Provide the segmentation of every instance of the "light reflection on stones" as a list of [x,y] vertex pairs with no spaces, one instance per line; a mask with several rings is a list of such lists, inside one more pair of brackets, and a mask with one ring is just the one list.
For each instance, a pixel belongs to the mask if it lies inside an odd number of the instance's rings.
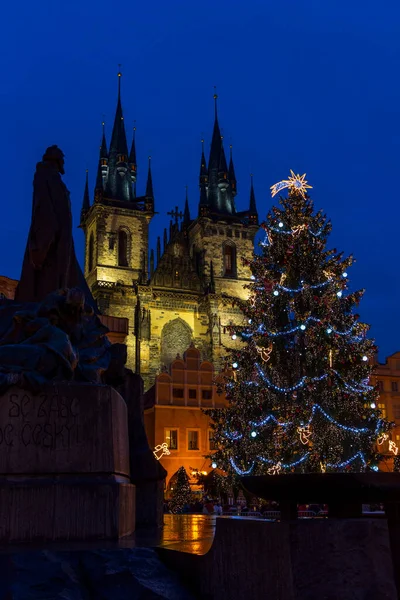
[[214,537],[216,517],[196,514],[186,515],[180,515],[164,514],[164,527],[161,541],[159,546],[176,550],[197,554],[204,554],[210,549]]

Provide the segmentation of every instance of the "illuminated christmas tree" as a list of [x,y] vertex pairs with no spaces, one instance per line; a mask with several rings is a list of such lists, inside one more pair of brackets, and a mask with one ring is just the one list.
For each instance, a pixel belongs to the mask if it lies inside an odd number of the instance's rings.
[[181,513],[185,505],[190,503],[191,491],[189,480],[188,476],[184,467],[183,466],[178,469],[176,476],[176,480],[172,492],[172,497],[170,502],[170,506],[173,513]]
[[348,270],[354,259],[325,247],[332,225],[321,211],[314,213],[313,204],[307,193],[307,181],[292,172],[291,177],[271,188],[273,196],[284,188],[289,190],[287,198],[280,198],[280,206],[272,209],[263,225],[266,235],[259,255],[255,254],[248,264],[252,273],[249,301],[239,303],[244,316],[243,327],[232,330],[232,338],[237,340],[237,348],[231,351],[233,375],[227,382],[227,393],[230,403],[228,409],[208,411],[214,422],[214,439],[219,449],[212,457],[214,465],[226,471],[238,474],[272,474],[296,472],[360,472],[369,469],[378,470],[379,449],[387,439],[391,424],[383,419],[377,407],[378,390],[369,384],[376,351],[374,341],[366,337],[369,326],[358,321],[355,306],[359,304],[364,291],[348,292]]

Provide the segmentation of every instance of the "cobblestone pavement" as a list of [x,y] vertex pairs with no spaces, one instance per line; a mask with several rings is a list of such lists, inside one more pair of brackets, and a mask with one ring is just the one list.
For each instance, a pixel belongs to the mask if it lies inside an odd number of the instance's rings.
[[159,546],[175,550],[197,554],[204,554],[210,549],[214,537],[216,517],[197,514],[183,515],[164,514],[164,527]]

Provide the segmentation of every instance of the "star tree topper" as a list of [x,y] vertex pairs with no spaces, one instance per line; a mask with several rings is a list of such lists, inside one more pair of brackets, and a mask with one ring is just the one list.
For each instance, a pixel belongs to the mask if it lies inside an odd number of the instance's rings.
[[273,198],[277,194],[282,190],[287,188],[298,191],[303,197],[305,197],[307,189],[312,189],[312,186],[308,185],[307,181],[305,179],[306,174],[301,175],[297,174],[297,176],[291,169],[290,172],[291,174],[287,180],[283,180],[271,186],[271,194]]

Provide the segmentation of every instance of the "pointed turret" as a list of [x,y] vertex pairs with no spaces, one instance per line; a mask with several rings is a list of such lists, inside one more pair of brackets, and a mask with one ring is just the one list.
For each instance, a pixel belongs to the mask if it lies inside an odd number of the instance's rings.
[[134,126],[133,131],[133,135],[131,148],[129,156],[129,163],[131,179],[132,183],[136,183],[137,173],[136,148],[135,142],[136,132],[136,126]]
[[155,250],[151,249],[150,258],[150,277],[152,277],[154,273],[154,251]]
[[255,197],[253,182],[253,174],[251,174],[251,179],[250,198],[249,209],[248,211],[249,219],[252,223],[257,224],[258,222],[258,216]]
[[218,186],[221,190],[225,190],[229,187],[228,176],[228,168],[224,150],[223,143],[223,138],[221,135],[221,145],[219,161],[218,176]]
[[200,168],[199,181],[199,185],[207,185],[208,181],[208,174],[207,169],[206,160],[204,152],[204,139],[201,140],[202,147],[202,151]]
[[151,156],[149,156],[148,159],[148,173],[146,187],[146,191],[145,196],[150,199],[154,199],[153,186],[152,178],[151,165]]
[[121,97],[121,79],[122,75],[120,71],[118,74],[118,95],[116,112],[114,122],[110,145],[110,154],[115,153],[119,157],[121,162],[127,162],[128,154],[128,149],[122,108]]
[[236,197],[237,191],[237,184],[234,167],[232,153],[232,145],[230,145],[230,158],[228,175],[229,181],[231,187],[232,195]]
[[83,223],[86,215],[90,209],[89,187],[88,180],[88,170],[86,170],[86,178],[84,192],[80,218],[81,225]]
[[156,250],[157,254],[157,267],[160,261],[161,251],[161,243],[160,236],[158,236],[157,239],[157,246]]
[[188,199],[188,188],[186,185],[186,194],[184,210],[183,223],[183,227],[186,228],[188,227],[191,221],[190,214],[189,204]]
[[102,126],[102,138],[100,148],[99,159],[96,178],[95,191],[95,202],[101,201],[103,196],[104,188],[104,184],[106,180],[108,172],[108,156],[106,139],[105,134],[105,124],[103,119]]
[[108,155],[106,139],[105,132],[105,122],[103,119],[102,126],[102,140],[100,148],[100,159],[104,159],[108,160]]
[[105,193],[108,199],[129,202],[134,201],[134,196],[130,174],[127,142],[121,100],[121,71],[118,74],[118,94],[117,105],[114,122],[109,151],[108,166],[108,173]]
[[204,139],[201,140],[202,146],[202,151],[200,167],[199,182],[200,191],[199,210],[199,216],[206,216],[208,213],[208,198],[207,194],[208,178],[208,174],[205,155],[204,152]]
[[217,94],[214,92],[214,125],[209,158],[208,165],[208,175],[207,188],[200,177],[200,192],[199,215],[204,216],[208,215],[217,218],[221,215],[234,215],[236,212],[232,190],[229,180],[229,172],[223,145],[223,140],[219,126],[217,104]]
[[165,252],[168,244],[167,228],[164,228],[163,241],[163,252]]

